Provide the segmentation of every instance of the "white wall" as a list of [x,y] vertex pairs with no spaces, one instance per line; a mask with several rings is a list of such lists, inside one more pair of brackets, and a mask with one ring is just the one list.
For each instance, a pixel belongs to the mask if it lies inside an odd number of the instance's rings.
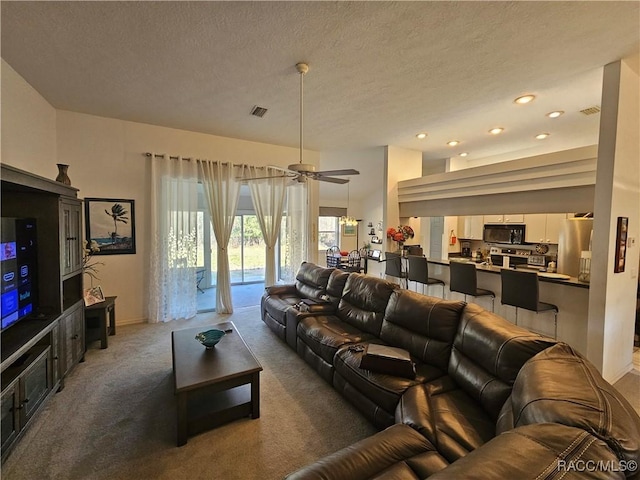
[[[384,148],[386,152],[384,174],[384,193],[383,204],[385,208],[383,222],[383,229],[386,236],[386,228],[403,224],[410,224],[414,230],[416,235],[410,243],[418,243],[421,237],[420,224],[416,219],[400,218],[400,214],[398,198],[398,181],[416,178],[422,176],[422,152],[411,150],[393,146],[388,146]],[[390,240],[387,240],[385,235],[384,240],[385,249],[392,251],[396,249],[396,243]]]
[[47,178],[55,179],[58,171],[55,163],[65,163],[62,161],[58,162],[56,152],[56,110],[7,63],[2,59],[1,64],[1,114],[2,136],[0,160],[6,164],[18,167]]

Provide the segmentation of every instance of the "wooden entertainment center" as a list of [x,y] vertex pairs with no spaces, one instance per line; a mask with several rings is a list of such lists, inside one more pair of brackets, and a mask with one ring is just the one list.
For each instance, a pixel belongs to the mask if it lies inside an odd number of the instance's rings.
[[82,202],[77,197],[78,189],[2,164],[1,173],[2,217],[35,218],[37,233],[37,273],[38,299],[36,309],[30,317],[21,320],[1,333],[1,453],[3,462],[35,415],[52,395],[64,386],[64,378],[85,355],[85,332],[83,298],[82,247]]

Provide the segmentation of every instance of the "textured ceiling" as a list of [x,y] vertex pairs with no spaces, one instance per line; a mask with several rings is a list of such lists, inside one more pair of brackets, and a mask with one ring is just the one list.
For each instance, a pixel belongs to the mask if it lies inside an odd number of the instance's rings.
[[[391,145],[424,151],[425,158],[446,158],[465,150],[477,158],[529,150],[540,144],[533,136],[543,131],[553,134],[545,142],[554,150],[596,143],[599,115],[585,116],[577,111],[600,103],[602,65],[639,52],[639,2],[76,2],[1,2],[2,57],[56,108],[280,145],[298,146],[299,78],[294,66],[299,60],[309,63],[310,71],[305,78],[305,147],[321,152]],[[522,93],[534,93],[539,97],[531,105],[517,106],[512,100]],[[255,104],[270,109],[262,119],[248,114]],[[568,112],[554,122],[543,115],[556,108]],[[486,133],[495,125],[507,129],[497,138]],[[446,146],[447,140],[463,141],[456,149]],[[416,132],[428,131],[427,140],[416,140]]]

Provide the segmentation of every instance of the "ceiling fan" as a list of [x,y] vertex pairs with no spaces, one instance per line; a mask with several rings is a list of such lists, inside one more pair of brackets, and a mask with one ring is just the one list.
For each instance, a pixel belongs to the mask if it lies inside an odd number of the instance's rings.
[[333,176],[355,175],[359,175],[359,171],[352,169],[346,169],[322,171],[316,171],[316,167],[311,164],[307,164],[303,162],[303,80],[304,76],[309,70],[309,66],[305,63],[297,63],[296,68],[300,76],[300,142],[299,153],[300,159],[299,163],[292,164],[287,167],[288,172],[281,176],[260,177],[250,178],[245,180],[256,180],[266,178],[279,178],[286,177],[291,178],[300,182],[305,182],[307,178],[315,180],[339,184],[349,183],[349,179],[336,178]]

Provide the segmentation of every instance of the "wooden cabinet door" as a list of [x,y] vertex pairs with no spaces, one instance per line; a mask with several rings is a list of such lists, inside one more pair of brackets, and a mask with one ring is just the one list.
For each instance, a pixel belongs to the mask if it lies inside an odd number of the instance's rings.
[[40,405],[47,396],[51,389],[51,351],[50,347],[46,347],[36,358],[21,376],[20,387],[20,394],[22,403],[21,416],[21,426],[24,426],[35,413]]
[[52,329],[50,336],[51,340],[51,358],[52,356],[51,368],[52,386],[56,384],[61,377],[61,357],[62,355],[60,341],[60,328],[59,323],[56,323]]
[[84,347],[85,343],[84,336],[84,316],[83,301],[77,303],[69,309],[60,317],[59,324],[62,351],[60,369],[63,377],[67,375],[72,368],[84,355]]
[[1,435],[1,448],[3,457],[8,448],[13,442],[17,436],[20,430],[19,414],[20,410],[20,406],[19,391],[18,387],[19,383],[19,378],[17,378],[7,386],[3,385],[3,390],[0,399],[1,417],[0,421]]
[[82,223],[81,216],[81,202],[67,199],[60,200],[60,224],[61,264],[62,277],[77,273],[82,267],[82,242],[81,227]]

